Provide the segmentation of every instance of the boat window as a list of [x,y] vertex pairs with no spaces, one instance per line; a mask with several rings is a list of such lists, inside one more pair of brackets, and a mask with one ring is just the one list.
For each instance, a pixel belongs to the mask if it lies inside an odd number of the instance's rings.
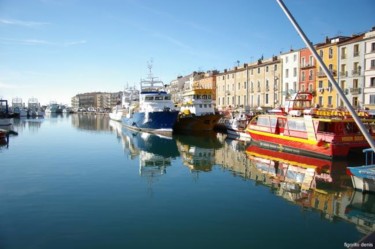
[[146,101],[153,100],[153,96],[146,96],[145,99]]
[[265,126],[269,126],[270,122],[269,124],[269,118],[267,117],[258,117],[257,124],[260,125]]
[[360,131],[358,127],[355,123],[349,122],[345,124],[345,129],[346,133],[359,133]]
[[165,95],[164,100],[171,100],[171,96],[166,96]]
[[334,129],[333,123],[329,122],[319,122],[318,129],[319,132],[330,132],[332,133],[333,131],[333,127]]
[[278,127],[283,128],[285,127],[285,119],[283,119],[279,118],[278,121]]
[[289,120],[287,121],[288,125],[288,128],[292,130],[305,131],[306,131],[305,123],[304,120]]
[[274,117],[270,118],[271,123],[271,127],[275,127],[277,122],[277,118],[272,118]]
[[155,96],[155,100],[163,100],[163,96]]

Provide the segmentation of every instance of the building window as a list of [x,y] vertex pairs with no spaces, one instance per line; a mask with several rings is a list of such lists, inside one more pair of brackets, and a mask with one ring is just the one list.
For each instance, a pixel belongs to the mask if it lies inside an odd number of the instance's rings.
[[285,77],[288,78],[289,76],[289,69],[286,69],[285,72]]
[[332,96],[328,96],[328,106],[331,107],[332,107]]
[[240,96],[238,96],[238,103],[236,104],[240,105],[241,104],[240,101]]
[[371,77],[373,78],[370,78],[370,87],[375,87],[375,77]]
[[258,74],[260,74],[260,68],[258,68]]
[[313,60],[313,56],[310,56],[309,59],[309,65],[312,66],[314,65]]
[[277,64],[275,64],[274,67],[274,71],[277,71]]
[[354,45],[353,55],[354,57],[359,56],[359,45],[357,44]]
[[371,51],[369,52],[375,52],[375,43],[372,43],[371,46]]
[[333,49],[331,48],[329,48],[329,57],[330,59],[333,58]]
[[346,59],[346,47],[342,47],[341,50],[341,59]]
[[301,67],[305,67],[305,57],[303,57],[301,61]]
[[305,81],[305,71],[302,71],[301,80],[301,81]]
[[267,105],[269,101],[268,98],[269,100],[268,95],[268,94],[265,95],[266,100],[265,101]]
[[375,60],[371,60],[370,69],[375,69]]
[[313,78],[313,70],[309,70],[309,80],[312,80]]
[[358,86],[358,79],[353,79],[353,88],[356,88],[357,90]]
[[295,54],[294,54],[293,59],[294,63],[297,59],[297,55]]
[[293,68],[293,76],[296,77],[297,75],[297,68]]
[[240,83],[238,83],[238,90],[240,90]]
[[285,57],[286,63],[288,63],[288,56]]
[[375,104],[375,95],[370,95],[370,104]]
[[309,84],[309,91],[312,92],[313,90],[313,84]]
[[320,49],[319,54],[322,59],[324,54],[323,51],[323,50],[321,50]]
[[318,102],[319,106],[323,106],[323,97],[321,96],[319,96]]
[[318,87],[321,88],[323,88],[323,81],[319,81],[318,83]]
[[267,65],[266,67],[266,71],[267,73],[269,69]]

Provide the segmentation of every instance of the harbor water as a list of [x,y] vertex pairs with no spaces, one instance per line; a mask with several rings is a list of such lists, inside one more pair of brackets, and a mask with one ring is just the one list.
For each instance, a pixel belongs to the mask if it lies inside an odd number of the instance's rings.
[[0,248],[8,249],[109,248],[322,248],[344,248],[375,231],[375,195],[352,190],[350,178],[345,173],[346,166],[358,164],[354,161],[341,161],[329,162],[322,168],[316,169],[306,161],[296,166],[290,165],[281,179],[276,172],[284,167],[286,160],[278,162],[275,153],[254,149],[254,153],[245,153],[249,145],[239,141],[229,139],[221,134],[176,135],[171,138],[129,131],[118,122],[110,121],[107,116],[90,114],[74,114],[70,115],[48,116],[43,119],[15,119],[13,129],[19,134],[10,136],[7,144],[3,143],[0,148]]

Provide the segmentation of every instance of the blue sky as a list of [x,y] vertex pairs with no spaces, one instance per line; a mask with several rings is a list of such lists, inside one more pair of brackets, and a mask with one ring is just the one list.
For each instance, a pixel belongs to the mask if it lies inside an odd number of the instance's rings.
[[[98,91],[108,92],[121,91],[126,84],[138,86],[139,80],[147,75],[147,63],[152,57],[154,74],[167,84],[179,75],[187,75],[193,71],[232,68],[239,60],[241,64],[254,61],[263,56],[267,58],[287,51],[291,48],[299,49],[305,46],[275,0],[255,0],[207,1],[189,0],[174,1],[168,0],[0,0],[0,98],[11,100],[19,96],[26,103],[30,97],[37,97],[42,104],[47,104],[51,101],[70,104],[70,98],[79,93]],[[322,41],[326,36],[349,35],[370,30],[375,24],[375,0],[283,0],[313,44]]]

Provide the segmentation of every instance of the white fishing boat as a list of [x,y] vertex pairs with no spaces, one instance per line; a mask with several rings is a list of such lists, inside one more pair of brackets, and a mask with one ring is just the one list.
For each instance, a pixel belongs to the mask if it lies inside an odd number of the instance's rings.
[[44,116],[44,112],[42,110],[40,106],[40,104],[36,98],[30,98],[28,101],[28,115],[31,117],[42,117]]
[[58,113],[59,106],[56,102],[52,101],[50,103],[45,110],[45,113],[48,114],[54,113]]
[[134,106],[137,105],[138,101],[139,91],[134,88],[128,88],[122,92],[121,102],[119,100],[116,106],[112,108],[112,110],[109,114],[110,119],[113,120],[121,122],[123,117],[127,114],[128,114],[132,105]]
[[140,82],[141,90],[139,96],[139,105],[135,108],[130,108],[129,112],[122,118],[122,122],[125,127],[135,130],[170,135],[173,131],[173,127],[176,122],[179,111],[175,109],[174,104],[171,99],[171,95],[167,93],[163,82],[155,79],[152,74],[151,70],[152,66],[149,64],[149,74],[147,79]]

